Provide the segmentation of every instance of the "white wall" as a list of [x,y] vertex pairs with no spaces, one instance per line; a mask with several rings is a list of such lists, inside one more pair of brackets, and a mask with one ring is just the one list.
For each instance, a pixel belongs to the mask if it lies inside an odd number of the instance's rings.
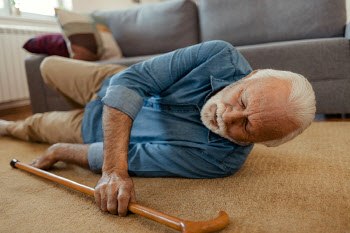
[[96,10],[117,10],[124,9],[145,4],[157,2],[163,1],[161,0],[140,0],[140,3],[136,3],[132,0],[98,0],[100,1],[92,0],[72,0],[73,11],[74,10],[80,12],[90,12]]
[[38,27],[53,28],[59,30],[59,28],[57,24],[55,19],[46,20],[34,19],[29,19],[18,17],[4,16],[0,16],[0,24],[3,25],[7,25],[26,26],[33,26]]
[[72,0],[72,4],[73,10],[81,12],[90,12],[96,10],[110,10],[123,9],[139,5],[137,4],[132,2],[132,0],[98,0],[100,1],[92,0]]

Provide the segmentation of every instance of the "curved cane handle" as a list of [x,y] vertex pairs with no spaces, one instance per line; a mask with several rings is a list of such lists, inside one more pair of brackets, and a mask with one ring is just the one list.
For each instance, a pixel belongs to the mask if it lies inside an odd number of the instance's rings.
[[222,229],[226,227],[229,223],[229,218],[228,214],[224,211],[220,211],[218,217],[212,220],[203,222],[202,222],[182,221],[181,224],[183,233],[203,233],[217,231]]

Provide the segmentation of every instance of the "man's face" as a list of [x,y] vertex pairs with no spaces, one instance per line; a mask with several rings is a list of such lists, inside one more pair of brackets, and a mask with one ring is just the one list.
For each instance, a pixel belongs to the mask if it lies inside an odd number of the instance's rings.
[[272,78],[258,79],[249,79],[249,78],[232,84],[226,87],[211,98],[205,103],[201,112],[201,118],[205,126],[215,133],[232,141],[238,144],[243,145],[277,139],[285,136],[297,128],[297,126],[292,120],[288,118],[286,104],[289,97],[291,86],[287,81]]

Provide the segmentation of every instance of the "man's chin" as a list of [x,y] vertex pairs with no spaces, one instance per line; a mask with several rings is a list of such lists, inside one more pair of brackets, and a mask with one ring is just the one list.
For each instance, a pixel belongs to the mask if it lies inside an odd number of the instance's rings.
[[230,140],[230,141],[235,143],[236,144],[237,144],[241,146],[248,146],[254,143],[246,142],[237,141],[229,137],[224,137],[229,140]]
[[236,144],[243,146],[247,146],[253,144],[249,142],[244,142],[238,141],[230,137],[225,134],[223,134],[219,127],[214,126],[216,125],[209,124],[205,124],[205,125],[209,130],[218,135]]
[[220,132],[216,132],[212,130],[215,133],[224,138],[225,138],[230,141],[241,146],[247,146],[253,144],[249,142],[244,142],[236,140],[232,138],[225,134],[223,134]]

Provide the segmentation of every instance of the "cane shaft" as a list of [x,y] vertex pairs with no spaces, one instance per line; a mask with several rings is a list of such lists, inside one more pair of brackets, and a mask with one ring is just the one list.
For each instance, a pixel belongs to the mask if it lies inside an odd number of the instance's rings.
[[24,164],[20,162],[16,162],[15,165],[18,168],[39,176],[45,178],[76,190],[82,192],[91,196],[94,196],[94,189],[90,187],[86,186],[83,185],[68,179],[61,177],[49,172]]
[[[14,164],[15,167],[20,169],[50,180],[71,188],[89,195],[94,197],[94,189],[90,187],[86,186],[65,178],[56,175],[51,173],[25,164],[17,161]],[[180,231],[182,230],[181,223],[182,220],[172,216],[159,212],[141,205],[134,203],[130,202],[128,206],[129,211],[143,216],[153,220]]]

